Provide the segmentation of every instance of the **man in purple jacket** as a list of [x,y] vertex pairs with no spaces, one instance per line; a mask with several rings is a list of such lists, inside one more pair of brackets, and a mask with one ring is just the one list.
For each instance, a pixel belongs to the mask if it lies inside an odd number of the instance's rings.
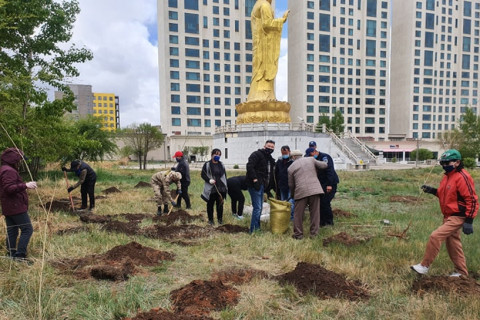
[[[24,183],[18,172],[20,162],[24,156],[22,151],[16,148],[8,148],[1,154],[0,181],[0,197],[2,213],[5,217],[7,228],[7,234],[6,243],[8,252],[6,254],[14,259],[21,260],[26,259],[28,243],[33,233],[33,228],[28,213],[28,197],[26,189],[35,189],[38,185],[33,181]],[[17,238],[20,230],[20,236],[17,244]]]

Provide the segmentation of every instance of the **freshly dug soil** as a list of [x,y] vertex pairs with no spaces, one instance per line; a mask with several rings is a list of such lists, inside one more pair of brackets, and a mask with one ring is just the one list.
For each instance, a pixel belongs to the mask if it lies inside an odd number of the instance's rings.
[[117,193],[121,193],[121,191],[115,187],[111,187],[109,188],[108,188],[102,191],[103,192],[106,194]]
[[254,277],[261,278],[268,278],[269,276],[265,271],[261,271],[252,269],[229,269],[225,270],[212,274],[212,280],[216,280],[220,281],[225,284],[226,283],[230,283],[236,285],[240,285],[251,281]]
[[212,233],[210,229],[194,225],[178,225],[180,226],[172,225],[168,226],[158,225],[154,225],[147,227],[142,230],[144,235],[151,238],[167,240],[168,241],[174,239],[194,239],[208,236]]
[[62,272],[71,274],[79,278],[84,279],[91,278],[118,281],[128,280],[129,276],[137,272],[137,266],[152,266],[160,264],[163,261],[169,261],[174,260],[174,254],[157,250],[149,247],[145,247],[135,242],[132,242],[126,245],[122,245],[115,247],[103,254],[87,256],[83,258],[69,259],[64,259],[56,261],[52,261],[51,264]]
[[323,246],[327,246],[331,243],[339,243],[343,244],[347,246],[351,246],[366,242],[366,241],[370,239],[371,238],[366,237],[362,238],[356,237],[352,237],[345,232],[341,232],[337,234],[323,240]]
[[112,218],[110,215],[98,215],[90,213],[85,213],[80,215],[80,220],[85,223],[99,223],[101,224],[109,222],[113,219]]
[[[45,203],[45,207],[47,211],[50,210],[50,212],[54,212],[63,211],[72,212],[72,210],[71,203],[69,199],[63,200],[65,199],[60,199],[62,200],[54,200],[50,202]],[[74,206],[76,209],[80,208],[82,202],[78,201],[74,201]]]
[[134,187],[135,188],[150,188],[151,186],[151,184],[147,182],[141,181],[137,183]]
[[312,264],[304,262],[300,262],[293,271],[287,273],[276,277],[281,284],[286,284],[286,283],[294,285],[301,294],[313,294],[317,296],[321,299],[336,298],[341,298],[353,301],[369,299],[369,293],[364,289],[359,281],[350,281],[344,276],[328,270],[319,265]]
[[139,222],[146,218],[154,218],[154,215],[145,213],[128,213],[124,214],[119,214],[118,217],[120,217],[124,218],[129,221],[137,221]]
[[85,226],[80,226],[76,227],[72,227],[64,229],[59,230],[55,233],[58,235],[62,235],[73,234],[90,230]]
[[205,316],[201,316],[191,315],[187,314],[173,313],[161,308],[155,308],[150,311],[138,313],[135,317],[131,318],[125,318],[122,320],[213,320],[213,318]]
[[216,228],[216,230],[226,233],[247,233],[249,232],[249,228],[248,227],[244,227],[237,225],[228,224],[224,224]]
[[332,212],[334,217],[356,217],[357,215],[353,213],[341,210],[342,209],[333,209]]
[[459,278],[455,277],[443,276],[434,276],[430,277],[421,277],[415,280],[412,285],[412,291],[418,294],[422,295],[428,292],[441,292],[454,293],[459,295],[472,297],[474,299],[478,299],[480,296],[480,284],[473,278],[466,277],[462,276]]
[[219,311],[224,309],[229,306],[233,306],[237,304],[239,299],[240,294],[238,290],[230,286],[224,285],[220,280],[212,281],[195,280],[187,285],[170,293],[170,297],[173,306],[176,312],[185,313],[199,316],[208,314],[212,311]]
[[167,216],[167,214],[163,214],[160,216],[156,215],[153,219],[154,222],[163,222],[167,225],[171,225],[177,221],[179,221],[183,224],[187,224],[193,221],[198,220],[202,220],[204,219],[200,216],[193,216],[191,215],[187,212],[183,210],[179,210],[175,211],[172,210]]
[[107,222],[102,226],[102,230],[108,231],[111,232],[123,233],[129,235],[135,235],[142,234],[138,225],[139,221],[132,221],[128,222],[114,221],[115,220]]

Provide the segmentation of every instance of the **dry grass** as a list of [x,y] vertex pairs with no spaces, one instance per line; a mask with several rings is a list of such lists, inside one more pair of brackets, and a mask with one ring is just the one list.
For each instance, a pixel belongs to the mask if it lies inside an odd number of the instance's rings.
[[[197,240],[198,246],[182,246],[140,236],[130,236],[102,231],[98,225],[89,224],[84,232],[58,235],[57,231],[83,225],[76,216],[66,212],[47,213],[39,205],[40,201],[36,194],[30,191],[30,214],[36,229],[28,250],[35,262],[32,266],[16,263],[4,257],[0,257],[0,319],[117,319],[156,307],[170,308],[169,292],[197,279],[209,279],[212,273],[231,268],[250,268],[264,271],[271,275],[279,275],[293,270],[299,261],[310,262],[364,283],[372,296],[368,301],[352,302],[340,299],[320,300],[312,295],[300,296],[293,286],[282,286],[272,279],[259,279],[237,286],[241,293],[240,302],[234,307],[211,315],[216,318],[227,319],[476,319],[480,313],[480,299],[476,297],[463,297],[450,293],[428,293],[422,296],[411,292],[410,287],[416,276],[410,272],[409,265],[420,262],[429,233],[442,221],[436,199],[418,191],[423,183],[437,185],[441,177],[439,170],[414,169],[402,171],[339,172],[341,181],[333,207],[353,213],[354,217],[337,219],[335,227],[322,229],[316,239],[294,240],[290,238],[291,229],[286,235],[273,235],[268,230],[269,225],[261,225],[265,230],[256,235],[212,233],[209,237]],[[49,265],[49,261],[62,258],[77,257],[104,252],[119,244],[125,244],[133,240],[153,248],[176,253],[176,260],[145,271],[123,283],[76,279],[62,274]],[[113,185],[123,192],[97,201],[96,214],[152,213],[156,212],[156,203],[148,200],[153,196],[151,189],[133,189],[134,185],[140,181],[149,181],[153,171],[119,170],[112,164],[102,164],[96,188],[97,195]],[[62,172],[49,172],[39,183],[38,195],[43,203],[56,199],[67,199]],[[480,256],[477,251],[480,230],[463,239],[469,270],[480,272]],[[334,243],[324,248],[322,240],[342,231],[351,235],[372,237],[369,241],[352,247]],[[190,188],[194,214],[205,216],[205,203],[198,197],[203,187],[198,171],[192,171],[192,184]],[[453,268],[443,248],[431,269],[432,276],[446,274]],[[420,197],[421,201],[407,204],[388,201],[391,195]],[[225,222],[249,226],[249,219],[239,222],[231,217],[229,199],[225,205]],[[412,222],[404,240],[388,236],[388,232],[399,233]],[[477,182],[480,174],[475,170],[472,174]],[[5,230],[4,219],[0,219],[0,229]],[[384,219],[391,221],[391,226],[379,222]],[[193,223],[205,227],[205,222],[198,221]],[[152,223],[145,220],[142,226]],[[5,251],[3,240],[0,249]],[[77,189],[73,195],[79,196]]]

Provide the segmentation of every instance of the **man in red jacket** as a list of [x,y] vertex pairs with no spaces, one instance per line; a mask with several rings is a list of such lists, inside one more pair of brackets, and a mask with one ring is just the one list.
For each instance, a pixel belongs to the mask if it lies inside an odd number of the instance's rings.
[[[16,148],[8,148],[1,154],[0,181],[0,197],[2,213],[5,217],[7,228],[7,234],[6,243],[9,256],[15,259],[22,260],[26,259],[28,243],[33,233],[33,228],[28,213],[28,197],[26,189],[35,189],[37,186],[35,181],[24,183],[18,172],[19,165],[23,157],[23,152]],[[20,237],[17,244],[17,238],[20,230]]]
[[460,235],[460,229],[467,235],[473,233],[473,220],[477,213],[479,206],[474,184],[472,177],[463,167],[461,154],[456,149],[451,149],[442,154],[440,161],[445,173],[438,189],[426,185],[422,185],[423,191],[434,195],[439,198],[440,207],[443,214],[443,224],[432,233],[427,244],[426,250],[422,262],[416,265],[411,266],[411,269],[420,274],[426,274],[439,251],[442,243],[445,241],[448,253],[455,267],[455,271],[449,276],[458,277],[462,275],[468,276],[465,258],[463,251]]

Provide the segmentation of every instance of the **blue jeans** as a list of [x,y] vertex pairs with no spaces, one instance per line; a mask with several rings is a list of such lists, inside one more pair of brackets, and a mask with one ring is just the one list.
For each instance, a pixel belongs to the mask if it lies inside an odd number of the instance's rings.
[[262,185],[259,190],[254,189],[256,188],[249,187],[248,190],[250,195],[253,208],[251,221],[250,232],[251,233],[257,230],[260,230],[260,217],[262,212],[263,206],[263,200],[264,186]]
[[287,200],[291,197],[291,195],[290,190],[288,189],[284,190],[280,189],[280,200],[285,201],[287,201],[288,200],[291,204],[291,220],[293,220],[294,214],[294,199]]

